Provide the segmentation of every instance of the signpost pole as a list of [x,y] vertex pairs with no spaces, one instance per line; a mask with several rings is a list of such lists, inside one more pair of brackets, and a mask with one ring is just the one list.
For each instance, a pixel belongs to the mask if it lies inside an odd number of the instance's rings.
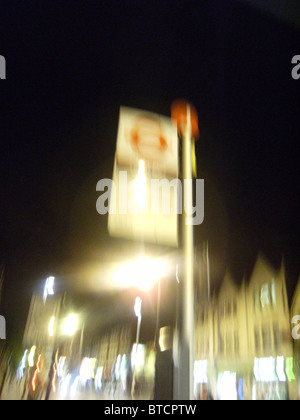
[[193,239],[192,208],[193,200],[193,188],[192,181],[193,177],[192,162],[192,146],[193,136],[198,134],[197,119],[194,108],[191,116],[191,105],[185,101],[177,101],[172,107],[172,111],[173,117],[177,119],[179,133],[182,137],[183,146],[182,163],[184,188],[183,201],[183,254],[184,274],[182,304],[182,323],[180,335],[179,364],[178,368],[177,385],[175,382],[174,395],[175,399],[194,400],[194,379],[193,375],[194,367],[194,296]]

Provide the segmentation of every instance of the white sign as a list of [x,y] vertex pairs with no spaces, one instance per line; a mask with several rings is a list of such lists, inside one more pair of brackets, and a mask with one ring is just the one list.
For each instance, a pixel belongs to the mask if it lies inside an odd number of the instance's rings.
[[119,124],[117,138],[116,160],[119,168],[125,167],[129,168],[138,167],[140,160],[145,161],[145,168],[147,172],[156,173],[162,177],[169,177],[174,178],[178,177],[178,139],[176,122],[169,118],[145,111],[125,107],[121,107],[120,110]]
[[175,182],[167,184],[167,188],[160,187],[157,195],[153,193],[153,185],[151,186],[152,179],[148,176],[142,177],[138,169],[133,169],[126,171],[120,171],[115,164],[113,179],[113,186],[110,192],[108,224],[108,229],[111,236],[133,239],[133,240],[150,242],[168,246],[178,246],[178,184]]
[[[178,187],[177,183],[178,177],[178,144],[177,125],[172,119],[149,112],[125,107],[121,107],[118,128],[115,163],[113,177],[113,187],[110,193],[108,227],[110,235],[114,236],[155,243],[170,246],[178,246],[177,234],[178,230]],[[159,193],[159,188],[153,188],[153,179],[167,184],[169,194]],[[121,183],[125,173],[126,181]],[[168,206],[164,205],[167,197]]]

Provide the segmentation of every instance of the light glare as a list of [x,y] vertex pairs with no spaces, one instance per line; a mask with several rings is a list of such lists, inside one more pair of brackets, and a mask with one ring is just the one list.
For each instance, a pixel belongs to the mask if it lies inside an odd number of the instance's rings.
[[114,276],[114,282],[118,285],[122,285],[125,287],[137,287],[141,289],[146,291],[150,289],[156,281],[163,277],[166,274],[167,270],[166,264],[163,260],[159,259],[154,260],[145,258],[141,258],[130,263],[122,265],[116,272]]

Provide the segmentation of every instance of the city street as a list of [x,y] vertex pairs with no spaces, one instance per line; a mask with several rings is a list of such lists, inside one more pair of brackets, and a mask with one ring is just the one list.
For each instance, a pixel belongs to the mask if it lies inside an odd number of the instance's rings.
[[300,180],[299,162],[300,102],[300,0],[129,1],[29,1],[12,0],[1,2],[0,96],[1,103],[0,310],[0,400],[61,400],[144,401],[245,400],[299,400],[300,394],[300,222],[298,201]]
[[[80,389],[72,390],[66,394],[62,389],[58,390],[55,392],[51,392],[49,400],[119,400],[117,401],[126,400],[132,400],[131,396],[121,391],[120,389],[115,392],[109,391],[97,391],[88,387],[83,388],[85,389]],[[0,400],[12,401],[13,400],[24,400],[28,399],[28,392],[24,391],[24,382],[18,383],[15,379],[11,378],[6,381]],[[152,400],[152,390],[146,390],[135,397],[134,400]],[[45,400],[45,392],[36,399]]]

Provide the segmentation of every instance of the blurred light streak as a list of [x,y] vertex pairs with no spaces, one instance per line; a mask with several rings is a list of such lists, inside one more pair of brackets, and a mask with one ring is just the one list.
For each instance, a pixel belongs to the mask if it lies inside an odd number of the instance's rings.
[[145,176],[145,163],[142,159],[139,162],[139,167],[137,176],[135,181],[134,188],[134,199],[140,211],[144,210],[147,204],[147,182]]
[[180,282],[180,281],[178,272],[179,268],[177,263],[176,265],[176,278],[178,285]]
[[121,366],[121,362],[122,358],[120,354],[118,354],[115,366],[115,372],[116,380],[119,381],[120,379],[121,374],[120,370]]
[[55,316],[52,316],[50,320],[48,330],[50,338],[51,337],[53,337],[54,333],[54,328]]
[[24,370],[26,366],[26,361],[27,355],[29,350],[27,348],[24,352],[22,359],[20,363],[17,371],[17,375],[19,380],[22,379],[22,378],[24,374]]
[[52,387],[53,392],[56,392],[56,382],[57,370],[54,362],[53,367],[53,374],[52,385],[51,383]]
[[286,369],[285,371],[289,382],[291,382],[295,380],[296,379],[294,374],[293,367],[293,357],[287,357],[286,360]]
[[45,285],[43,297],[44,303],[44,305],[47,299],[48,295],[54,295],[54,283],[55,277],[51,276],[46,279],[46,283]]
[[254,371],[255,379],[259,382],[273,382],[277,381],[277,377],[275,371],[275,359],[272,357],[266,357],[262,358],[255,358],[254,361]]
[[238,392],[239,400],[244,401],[243,388],[243,379],[241,378],[239,378],[238,385]]
[[59,377],[63,377],[64,375],[65,365],[66,357],[65,356],[61,356],[59,359],[57,366],[57,376]]
[[70,382],[71,378],[71,374],[67,374],[65,378],[63,380],[61,386],[61,391],[60,391],[62,398],[65,398],[67,395]]
[[141,311],[142,299],[140,297],[136,297],[134,306],[134,310],[136,317],[140,318],[141,316]]
[[279,356],[277,357],[276,366],[276,371],[279,381],[284,382],[286,382],[286,377],[284,372],[285,362],[284,360],[284,356]]
[[86,384],[86,382],[90,380],[95,378],[95,369],[97,361],[97,359],[95,358],[84,357],[82,360],[79,371],[79,376],[82,383],[82,384]]
[[38,358],[35,371],[32,379],[32,390],[35,391],[36,389],[36,381],[37,375],[40,371],[39,368],[41,357],[41,355],[39,355]]
[[131,356],[131,366],[136,368],[136,371],[144,365],[145,357],[145,346],[142,344],[138,344],[137,346],[135,342],[133,345]]
[[120,378],[122,382],[123,390],[124,391],[126,390],[126,386],[127,372],[127,359],[126,354],[123,354],[120,367]]
[[202,384],[206,384],[208,383],[207,372],[207,360],[196,360],[194,363],[194,377],[195,383]]
[[100,391],[102,387],[102,380],[103,370],[103,366],[99,366],[97,369],[95,377],[95,389]]
[[75,398],[77,390],[78,384],[80,380],[80,376],[78,375],[74,380],[72,385],[70,389],[70,396],[72,399]]
[[32,346],[30,352],[28,356],[28,361],[29,367],[33,367],[34,365],[34,357],[36,349],[36,345]]
[[218,392],[220,400],[237,400],[236,379],[236,373],[234,372],[226,371],[220,374],[219,373],[217,386],[218,388]]

